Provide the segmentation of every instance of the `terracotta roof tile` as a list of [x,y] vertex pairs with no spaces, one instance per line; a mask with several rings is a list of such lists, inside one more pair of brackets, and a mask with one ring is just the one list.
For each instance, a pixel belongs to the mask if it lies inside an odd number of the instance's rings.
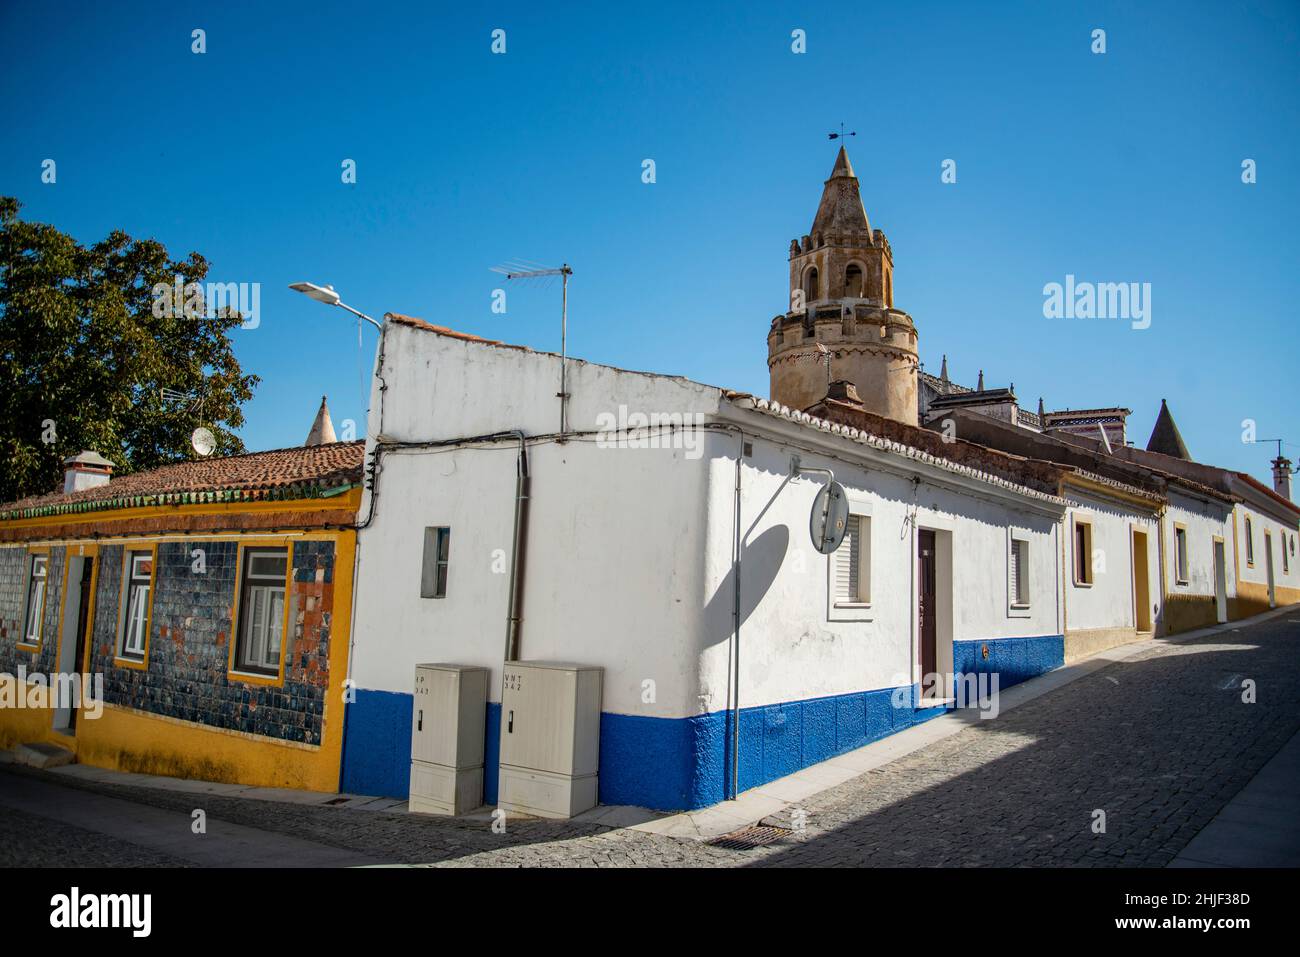
[[[139,499],[167,496],[173,503],[192,493],[239,492],[241,498],[261,498],[273,490],[292,493],[303,486],[334,487],[360,482],[364,458],[364,440],[307,446],[184,462],[113,478],[106,484],[68,494],[60,492],[31,497],[0,506],[0,521],[59,511],[127,507],[140,504]],[[302,492],[284,497],[303,497]]]

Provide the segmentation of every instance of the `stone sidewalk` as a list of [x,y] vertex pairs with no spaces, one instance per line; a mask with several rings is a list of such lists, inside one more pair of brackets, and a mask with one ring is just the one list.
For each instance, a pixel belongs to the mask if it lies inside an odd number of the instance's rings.
[[[472,866],[1000,865],[1159,866],[1172,862],[1300,728],[1300,609],[1283,609],[1197,634],[1124,646],[1003,692],[1002,714],[990,722],[954,713],[746,794],[741,800],[687,815],[657,815],[637,809],[602,808],[569,822],[511,819],[504,834],[493,833],[486,813],[456,820],[405,813],[401,802],[151,778],[70,766],[50,772],[12,771],[60,784],[71,806],[86,792],[187,814],[197,807],[219,821],[359,854],[370,861],[393,864]],[[761,819],[792,831],[768,846],[742,851],[714,847],[701,840]],[[94,819],[24,807],[14,809],[68,827],[94,828]],[[167,857],[198,862],[181,841],[166,844]],[[1242,702],[1243,679],[1256,682],[1257,704]],[[0,805],[13,806],[5,799],[7,773],[0,772]],[[1281,813],[1297,817],[1293,790]]]

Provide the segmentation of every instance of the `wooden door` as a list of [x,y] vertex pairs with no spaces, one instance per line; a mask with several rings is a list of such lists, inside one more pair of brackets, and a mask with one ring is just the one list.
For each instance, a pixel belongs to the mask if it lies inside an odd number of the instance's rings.
[[937,618],[935,533],[931,530],[920,530],[918,537],[918,562],[919,570],[918,611],[922,694],[931,694],[937,689],[934,680],[928,677],[937,672]]

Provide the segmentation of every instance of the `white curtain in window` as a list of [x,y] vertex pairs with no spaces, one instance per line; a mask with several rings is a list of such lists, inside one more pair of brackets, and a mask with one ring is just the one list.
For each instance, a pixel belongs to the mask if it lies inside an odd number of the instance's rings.
[[251,586],[248,593],[248,612],[245,624],[245,646],[247,650],[247,663],[258,666],[272,668],[278,667],[283,634],[283,622],[285,595],[283,587],[275,586]]
[[127,619],[125,650],[136,654],[143,653],[149,592],[149,585],[131,587]]
[[29,602],[29,614],[25,636],[31,638],[36,638],[40,637],[46,583],[44,578],[33,580]]

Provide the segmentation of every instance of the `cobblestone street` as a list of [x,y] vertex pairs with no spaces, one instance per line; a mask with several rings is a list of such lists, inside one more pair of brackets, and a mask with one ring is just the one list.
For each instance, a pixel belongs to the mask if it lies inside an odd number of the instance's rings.
[[[119,798],[143,809],[142,828],[154,813],[171,828],[201,807],[210,821],[209,834],[184,840],[219,841],[213,821],[262,832],[297,845],[343,850],[371,862],[465,866],[1164,866],[1181,850],[1300,728],[1300,609],[1265,621],[1185,643],[1169,642],[1103,669],[804,801],[804,830],[756,850],[728,850],[693,841],[588,823],[511,820],[506,834],[494,834],[486,822],[194,794],[86,781],[10,767],[0,769],[0,863],[9,866],[86,864],[140,866],[204,863],[171,835],[162,854],[156,842],[123,839],[94,817],[77,818],[78,802],[96,797]],[[36,810],[12,796],[24,788],[51,791],[56,797]],[[1258,703],[1243,703],[1242,682],[1254,681]],[[1104,812],[1105,833],[1093,833],[1097,812]],[[792,825],[789,811],[768,822]]]

